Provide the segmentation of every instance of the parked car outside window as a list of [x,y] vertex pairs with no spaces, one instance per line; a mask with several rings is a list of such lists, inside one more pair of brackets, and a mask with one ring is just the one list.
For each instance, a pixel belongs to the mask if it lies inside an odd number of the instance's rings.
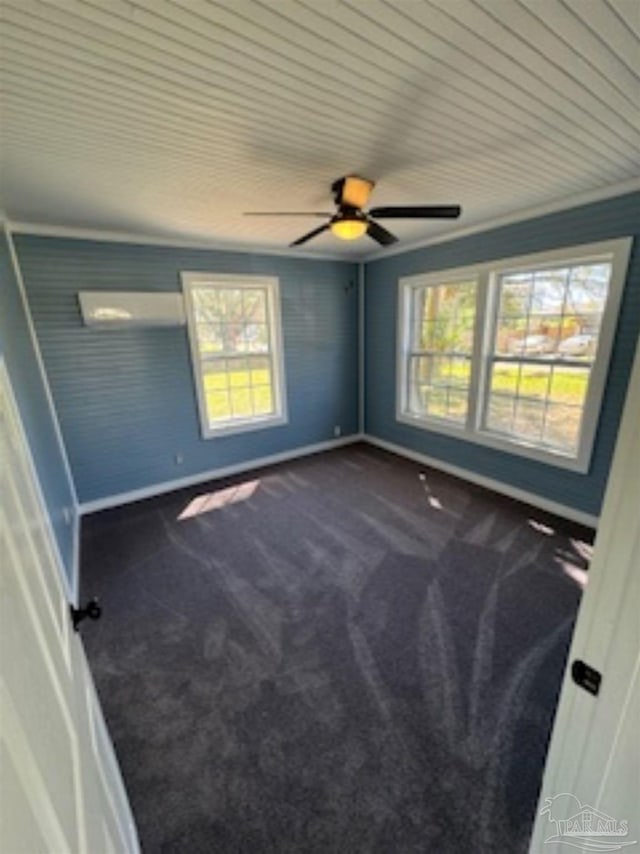
[[509,348],[511,353],[515,354],[538,355],[546,354],[554,352],[555,348],[555,343],[553,339],[546,335],[538,334],[528,336],[523,339],[510,342]]
[[589,334],[578,334],[565,339],[559,344],[558,349],[559,354],[566,356],[582,356],[593,355],[595,351],[596,339],[595,335]]

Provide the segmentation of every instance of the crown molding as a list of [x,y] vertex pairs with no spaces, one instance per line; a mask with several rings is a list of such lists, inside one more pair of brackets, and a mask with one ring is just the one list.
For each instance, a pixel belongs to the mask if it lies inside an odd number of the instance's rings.
[[569,201],[564,197],[541,205],[528,207],[511,213],[445,232],[439,235],[372,251],[346,256],[340,253],[322,254],[305,250],[267,246],[257,244],[199,240],[177,237],[163,237],[127,232],[59,226],[26,221],[12,220],[0,209],[0,221],[4,222],[11,233],[82,240],[123,243],[145,246],[158,246],[207,251],[234,252],[239,254],[268,255],[317,261],[328,261],[354,264],[367,263],[391,257],[434,245],[451,241],[530,219],[567,210],[640,190],[640,176],[576,195]]
[[358,264],[360,257],[352,257],[336,254],[321,254],[308,251],[251,244],[198,240],[176,237],[162,237],[126,232],[68,227],[25,221],[11,220],[0,213],[0,217],[11,233],[28,235],[104,242],[123,243],[144,246],[154,246],[205,251],[231,252],[242,254],[283,256],[288,258]]
[[640,177],[627,180],[573,196],[569,203],[565,197],[545,204],[526,208],[498,217],[441,234],[431,238],[427,238],[385,249],[375,249],[361,259],[363,263],[367,263],[406,253],[433,245],[452,241],[486,231],[550,214],[566,211],[592,203],[638,191],[640,191]]

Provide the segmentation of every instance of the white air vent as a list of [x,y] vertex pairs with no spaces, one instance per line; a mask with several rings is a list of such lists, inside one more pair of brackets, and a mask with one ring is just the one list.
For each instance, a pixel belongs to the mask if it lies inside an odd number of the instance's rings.
[[85,291],[77,293],[84,324],[91,327],[110,328],[126,328],[164,326],[185,326],[185,318],[183,298],[179,293]]

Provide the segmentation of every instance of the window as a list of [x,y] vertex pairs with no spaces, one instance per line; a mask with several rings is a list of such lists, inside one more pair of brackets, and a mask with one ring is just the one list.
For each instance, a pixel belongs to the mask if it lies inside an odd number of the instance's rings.
[[410,298],[411,327],[407,377],[407,405],[409,414],[419,418],[425,416],[463,424],[467,417],[476,306],[476,280],[411,287]]
[[580,471],[587,471],[602,396],[617,313],[630,247],[630,240],[617,240],[410,278],[400,279],[398,385],[397,418],[401,421]]
[[283,356],[281,342],[278,280],[274,278],[184,273],[182,278],[196,387],[203,435],[208,438],[229,433],[261,428],[286,423]]

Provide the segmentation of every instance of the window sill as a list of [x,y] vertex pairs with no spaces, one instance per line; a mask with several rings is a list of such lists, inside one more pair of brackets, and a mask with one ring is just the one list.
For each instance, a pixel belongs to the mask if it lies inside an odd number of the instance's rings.
[[206,440],[221,437],[226,437],[238,434],[284,425],[288,423],[288,418],[284,415],[277,415],[249,421],[227,422],[219,427],[208,428],[203,427],[202,434],[202,438]]
[[577,456],[570,456],[557,452],[536,447],[518,439],[502,437],[485,431],[473,430],[463,425],[459,425],[432,418],[428,419],[410,415],[406,413],[396,412],[396,421],[426,432],[434,432],[445,435],[454,440],[460,440],[528,459],[558,468],[584,474],[588,473],[590,461],[589,456],[586,452],[581,450]]

